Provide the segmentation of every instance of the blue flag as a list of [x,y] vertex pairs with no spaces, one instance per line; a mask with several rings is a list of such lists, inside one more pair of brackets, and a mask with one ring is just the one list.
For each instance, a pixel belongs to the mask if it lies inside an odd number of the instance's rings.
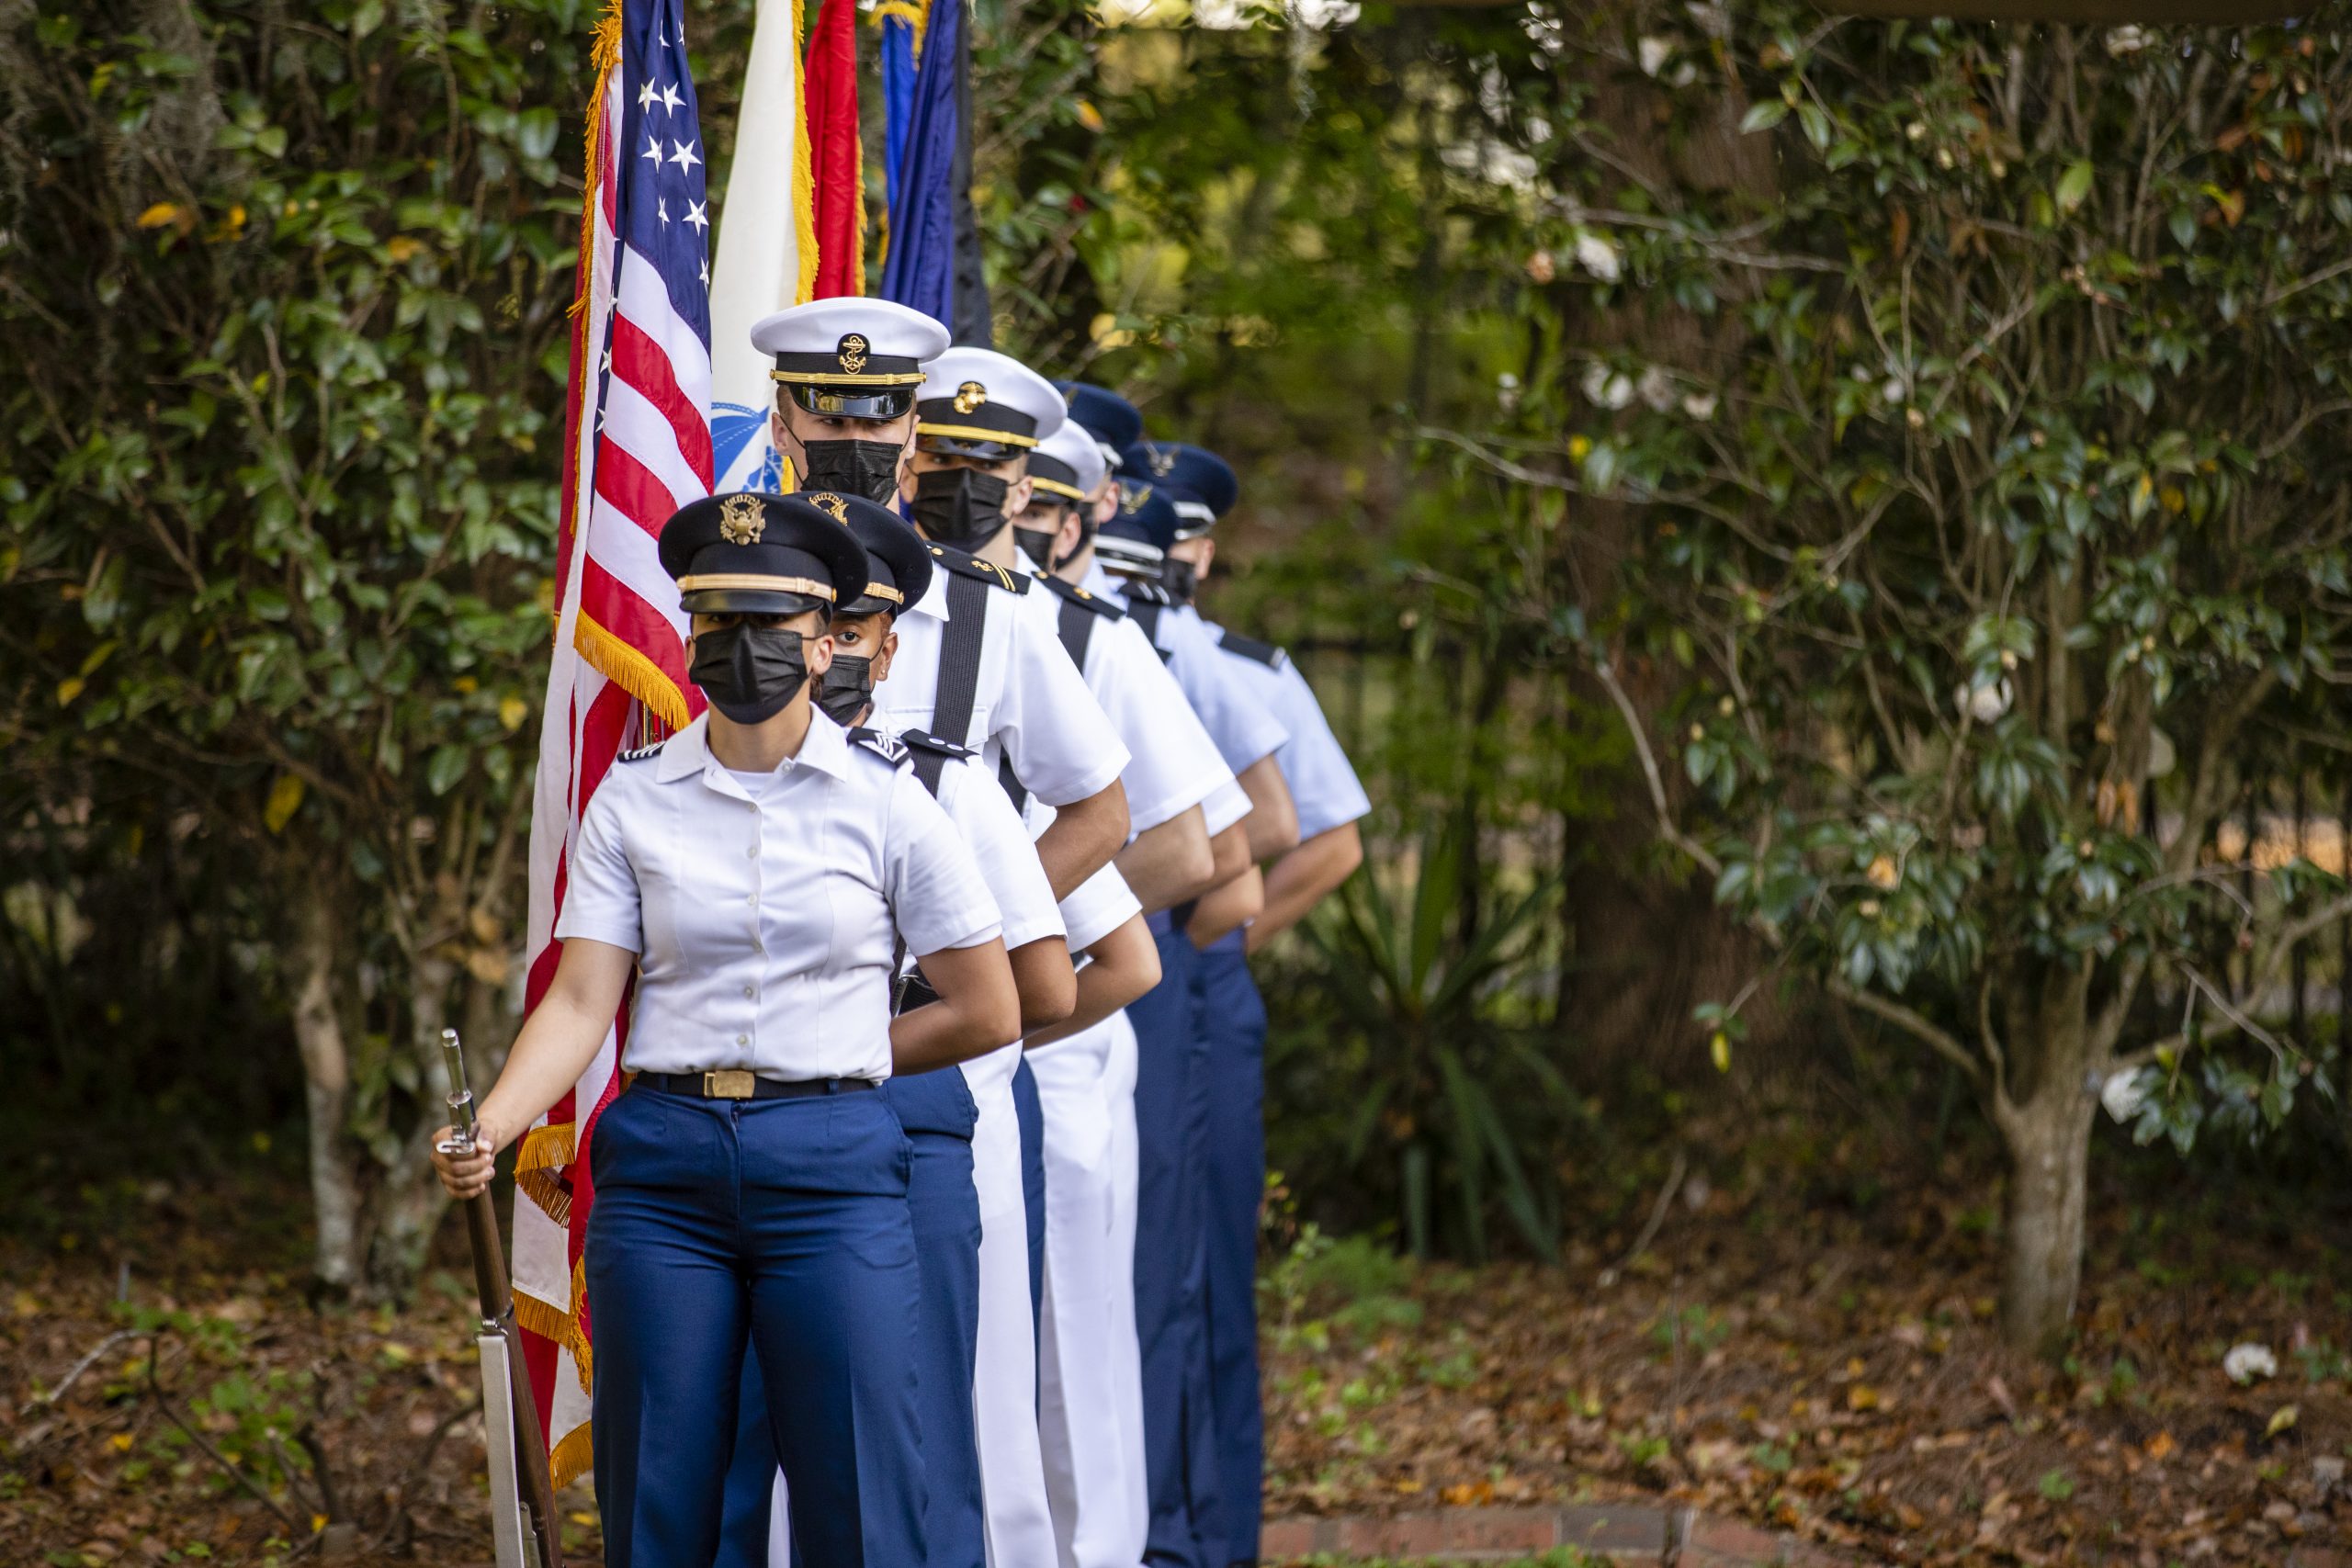
[[895,17],[885,19],[882,69],[886,105],[886,167],[889,209],[888,248],[878,294],[950,325],[956,343],[988,345],[992,331],[969,192],[968,25],[965,0],[932,0],[919,63],[906,82],[906,28]]

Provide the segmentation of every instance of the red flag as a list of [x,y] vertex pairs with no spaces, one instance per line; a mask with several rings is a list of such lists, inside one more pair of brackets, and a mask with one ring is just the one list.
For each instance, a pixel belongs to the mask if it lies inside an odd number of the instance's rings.
[[824,0],[809,40],[804,73],[804,102],[814,189],[814,224],[819,261],[813,298],[856,296],[865,293],[863,251],[865,226],[857,84],[855,0]]

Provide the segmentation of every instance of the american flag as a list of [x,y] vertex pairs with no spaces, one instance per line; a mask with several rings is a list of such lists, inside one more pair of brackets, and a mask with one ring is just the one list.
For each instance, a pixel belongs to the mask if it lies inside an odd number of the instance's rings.
[[[553,653],[536,787],[531,850],[526,1007],[537,1006],[560,954],[551,934],[563,895],[569,847],[593,793],[621,750],[685,725],[704,704],[684,672],[685,622],[656,548],[660,528],[679,507],[711,491],[709,265],[705,155],[684,36],[683,0],[622,0],[598,28],[567,424]],[[615,1093],[626,1010],[592,1066],[521,1146],[513,1254],[517,1314],[558,1487],[587,1470],[591,1337],[580,1259],[594,1189],[585,1157],[594,1120]]]

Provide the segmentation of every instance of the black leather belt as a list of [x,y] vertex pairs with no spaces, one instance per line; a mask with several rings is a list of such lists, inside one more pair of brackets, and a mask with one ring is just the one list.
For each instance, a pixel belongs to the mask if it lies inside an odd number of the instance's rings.
[[874,1080],[838,1077],[800,1080],[779,1080],[763,1077],[746,1070],[718,1070],[695,1074],[638,1073],[632,1080],[633,1085],[684,1097],[713,1100],[793,1100],[876,1089]]

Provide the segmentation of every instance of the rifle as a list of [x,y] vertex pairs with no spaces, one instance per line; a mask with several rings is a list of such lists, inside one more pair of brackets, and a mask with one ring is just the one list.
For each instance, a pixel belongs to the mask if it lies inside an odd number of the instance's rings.
[[[496,1213],[491,1193],[487,1190],[464,1201],[480,1304],[479,1345],[496,1568],[562,1568],[551,1478],[535,1398],[522,1352]],[[447,1099],[454,1135],[438,1145],[443,1154],[462,1155],[474,1152],[476,1120],[458,1032],[444,1028],[440,1041],[451,1088]]]

